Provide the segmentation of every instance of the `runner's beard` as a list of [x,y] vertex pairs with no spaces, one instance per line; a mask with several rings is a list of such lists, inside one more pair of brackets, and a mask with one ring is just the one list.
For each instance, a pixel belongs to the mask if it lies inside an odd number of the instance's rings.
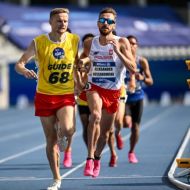
[[103,30],[99,29],[101,35],[105,36],[109,35],[112,31],[113,30],[108,30],[106,31],[102,29]]

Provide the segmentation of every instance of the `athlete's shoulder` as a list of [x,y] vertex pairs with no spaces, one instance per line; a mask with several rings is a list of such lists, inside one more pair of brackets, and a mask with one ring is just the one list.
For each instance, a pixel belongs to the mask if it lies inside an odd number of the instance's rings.
[[75,40],[79,41],[80,39],[79,35],[74,33],[71,33],[67,32],[67,36],[72,39]]
[[139,56],[139,59],[138,57],[140,64],[148,64],[148,60],[144,57],[143,56]]
[[87,41],[88,45],[91,46],[91,45],[97,47],[100,45],[99,40],[100,36],[98,35],[97,35],[92,38],[88,40]]
[[48,39],[47,34],[42,34],[37,36],[33,39],[36,40],[41,40]]
[[126,37],[118,36],[119,38],[119,42],[129,44],[129,42],[127,38]]
[[127,38],[123,37],[120,37],[118,40],[121,47],[122,49],[124,46],[125,49],[130,50],[131,49],[130,44]]
[[119,40],[120,40],[121,37],[117,35],[114,35],[114,39]]
[[146,61],[148,60],[144,57],[143,56],[139,56],[140,61]]

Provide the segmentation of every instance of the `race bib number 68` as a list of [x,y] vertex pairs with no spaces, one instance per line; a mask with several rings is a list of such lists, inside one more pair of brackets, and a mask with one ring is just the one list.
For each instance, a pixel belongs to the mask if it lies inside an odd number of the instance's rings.
[[64,72],[60,73],[58,72],[54,72],[50,74],[49,79],[49,83],[54,84],[58,83],[58,82],[62,83],[66,83],[69,79],[69,72]]

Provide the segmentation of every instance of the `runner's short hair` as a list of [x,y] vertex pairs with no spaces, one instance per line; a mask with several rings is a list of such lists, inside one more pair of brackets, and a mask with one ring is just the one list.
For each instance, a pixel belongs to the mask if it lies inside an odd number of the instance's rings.
[[86,33],[82,38],[82,42],[83,42],[88,38],[93,38],[95,35],[91,33]]
[[69,14],[69,9],[65,8],[55,8],[51,10],[50,15],[50,20],[52,17],[53,16],[60,13],[65,13]]
[[136,36],[133,35],[129,35],[125,37],[128,39],[128,40],[132,38],[133,39],[135,39],[138,44],[138,40]]
[[117,15],[116,11],[111,7],[107,7],[103,9],[102,9],[99,14],[99,18],[100,18],[102,14],[107,13],[112,13],[116,19]]

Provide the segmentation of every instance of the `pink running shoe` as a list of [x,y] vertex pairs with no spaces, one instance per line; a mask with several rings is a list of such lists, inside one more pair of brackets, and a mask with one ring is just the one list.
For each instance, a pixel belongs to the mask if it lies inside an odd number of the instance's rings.
[[119,133],[118,135],[116,135],[117,148],[120,150],[123,149],[124,145],[122,137]]
[[88,159],[90,160],[86,160],[86,164],[84,170],[84,176],[93,176],[94,163],[93,159]]
[[101,160],[94,160],[94,164],[93,175],[94,178],[99,176],[101,166],[100,161]]
[[128,159],[130,163],[138,163],[138,158],[137,160],[136,156],[134,152],[130,153],[128,153]]
[[71,151],[66,151],[64,152],[64,156],[63,163],[64,167],[69,168],[72,166],[72,156]]

